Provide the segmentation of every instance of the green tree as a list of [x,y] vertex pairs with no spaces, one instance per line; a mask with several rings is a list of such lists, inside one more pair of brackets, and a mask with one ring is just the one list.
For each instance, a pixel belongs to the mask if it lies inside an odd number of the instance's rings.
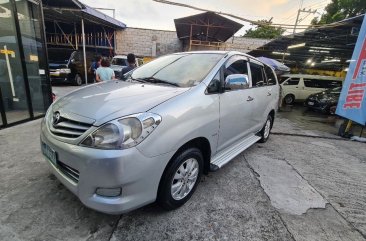
[[317,17],[313,19],[311,23],[312,25],[316,25],[327,24],[343,20],[344,19],[356,16],[362,14],[366,13],[366,0],[332,0],[332,2],[328,4],[325,8],[325,13],[319,18]]
[[[257,22],[260,22],[264,24],[265,25],[260,25],[255,28],[251,28],[248,30],[246,32],[243,36],[246,37],[254,38],[273,39],[278,37],[282,35],[285,31],[285,29],[278,27],[270,26],[269,24],[273,23],[272,22],[271,20],[260,20]],[[252,24],[250,25],[255,25],[253,24]]]

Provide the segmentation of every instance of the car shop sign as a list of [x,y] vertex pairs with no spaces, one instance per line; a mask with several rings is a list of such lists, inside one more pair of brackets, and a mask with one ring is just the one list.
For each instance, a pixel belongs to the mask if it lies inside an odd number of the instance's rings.
[[358,39],[354,50],[352,58],[350,62],[349,68],[342,90],[337,107],[336,114],[356,122],[365,126],[366,122],[366,99],[365,95],[366,85],[366,17],[364,17],[363,23],[359,33]]

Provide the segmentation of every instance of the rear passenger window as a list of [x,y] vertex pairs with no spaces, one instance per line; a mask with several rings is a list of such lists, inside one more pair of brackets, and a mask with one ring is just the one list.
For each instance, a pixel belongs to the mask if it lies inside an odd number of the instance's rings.
[[260,87],[266,85],[266,80],[263,71],[263,67],[259,65],[254,63],[250,63],[251,74],[252,78],[252,87]]
[[299,84],[299,80],[301,79],[298,78],[292,78],[288,80],[284,85],[298,85]]
[[264,68],[267,79],[268,86],[269,85],[276,85],[276,78],[273,71],[270,67],[266,66],[264,67],[266,68]]
[[[323,87],[325,83],[321,83],[323,82],[322,80],[310,79],[304,79],[304,83],[305,87],[314,88],[326,88],[324,87]],[[324,82],[326,82],[325,80]]]

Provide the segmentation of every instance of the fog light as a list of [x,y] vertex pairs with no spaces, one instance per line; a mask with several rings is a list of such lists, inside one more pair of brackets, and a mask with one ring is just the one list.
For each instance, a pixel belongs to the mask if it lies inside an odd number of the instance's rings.
[[115,197],[120,196],[122,191],[121,188],[97,188],[96,190],[96,194],[100,196],[109,197]]

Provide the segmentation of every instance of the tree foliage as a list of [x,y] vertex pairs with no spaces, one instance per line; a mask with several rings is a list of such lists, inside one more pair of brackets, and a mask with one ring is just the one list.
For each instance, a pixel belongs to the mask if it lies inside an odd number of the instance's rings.
[[[285,31],[286,30],[280,27],[276,27],[267,25],[261,25],[255,28],[251,28],[245,32],[244,37],[258,38],[269,39],[273,39],[278,37],[282,35]],[[266,24],[271,24],[272,22],[273,21],[265,20],[259,20],[259,22]]]
[[332,2],[328,4],[325,8],[325,13],[319,18],[317,17],[313,19],[311,23],[312,25],[327,24],[343,20],[344,19],[356,16],[362,14],[366,13],[366,0],[332,0]]

